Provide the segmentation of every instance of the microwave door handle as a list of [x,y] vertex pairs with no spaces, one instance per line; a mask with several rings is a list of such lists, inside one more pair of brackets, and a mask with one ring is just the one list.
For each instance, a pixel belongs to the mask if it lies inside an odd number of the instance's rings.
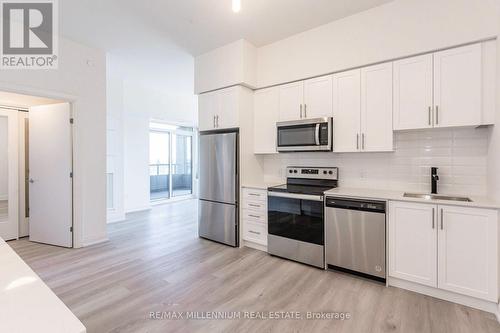
[[320,137],[319,139],[320,131],[320,124],[316,124],[315,133],[315,142],[318,147],[320,144]]

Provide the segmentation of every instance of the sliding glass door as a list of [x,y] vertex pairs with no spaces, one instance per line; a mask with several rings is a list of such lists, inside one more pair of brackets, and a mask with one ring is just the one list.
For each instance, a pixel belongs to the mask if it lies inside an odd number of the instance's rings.
[[150,162],[149,166],[150,182],[150,200],[161,200],[170,198],[170,132],[150,131]]
[[172,147],[172,195],[177,196],[188,195],[192,194],[192,136],[176,134],[173,138]]
[[150,179],[150,195],[151,201],[164,200],[173,197],[178,197],[192,194],[193,180],[193,128],[180,127],[159,123],[151,123],[150,128],[150,163],[149,167]]

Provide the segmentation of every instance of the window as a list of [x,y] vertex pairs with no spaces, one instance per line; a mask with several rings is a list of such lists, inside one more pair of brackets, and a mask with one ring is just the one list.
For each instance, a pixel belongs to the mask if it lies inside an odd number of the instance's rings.
[[193,159],[192,147],[193,141],[193,128],[176,126],[162,123],[150,123],[150,162],[149,166],[150,180],[150,198],[152,201],[169,199],[169,198],[183,196],[192,194],[192,190],[193,178],[192,179]]

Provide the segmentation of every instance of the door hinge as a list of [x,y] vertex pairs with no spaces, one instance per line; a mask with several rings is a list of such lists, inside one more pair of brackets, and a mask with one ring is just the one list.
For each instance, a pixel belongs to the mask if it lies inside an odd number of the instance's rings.
[[70,232],[73,232],[73,227],[71,225],[70,229]]
[[73,124],[74,122],[74,118],[70,118],[70,124]]
[[73,178],[73,172],[70,172],[70,178]]

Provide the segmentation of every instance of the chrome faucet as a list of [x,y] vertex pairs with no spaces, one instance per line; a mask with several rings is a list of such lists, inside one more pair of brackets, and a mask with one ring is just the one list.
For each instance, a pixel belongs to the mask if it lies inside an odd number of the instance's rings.
[[431,193],[433,194],[437,194],[437,181],[439,180],[439,176],[437,174],[438,167],[431,167]]

